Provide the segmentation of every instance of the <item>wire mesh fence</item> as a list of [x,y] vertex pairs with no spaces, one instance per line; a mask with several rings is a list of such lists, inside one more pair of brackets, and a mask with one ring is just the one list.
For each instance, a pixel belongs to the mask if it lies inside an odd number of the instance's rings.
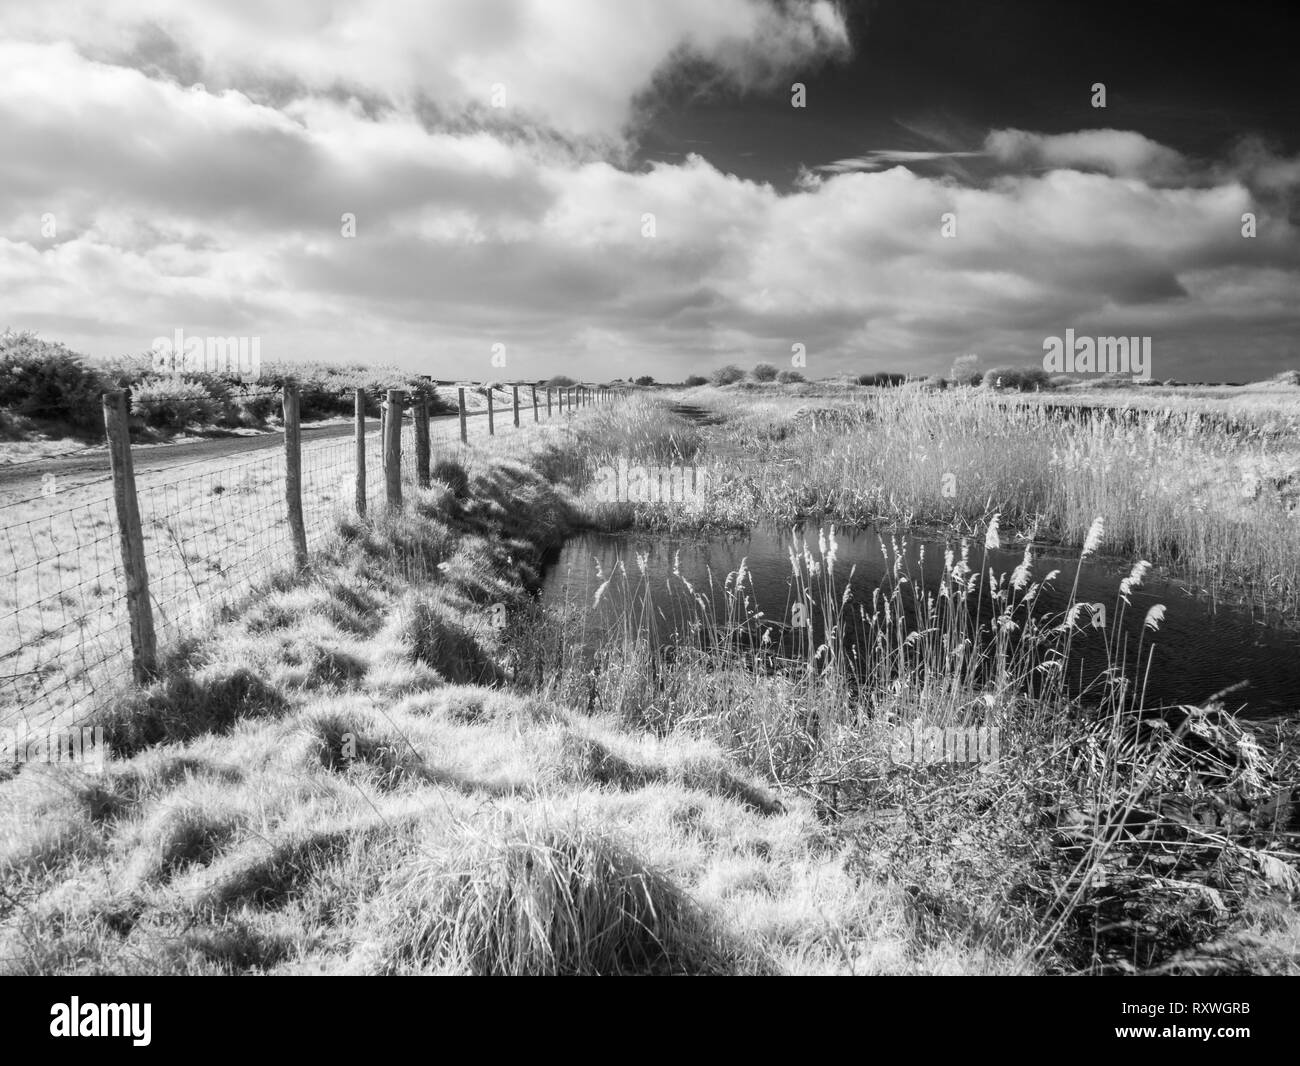
[[[50,494],[33,478],[0,504],[0,728],[34,729],[81,724],[132,676],[132,650],[119,526],[112,477],[101,473]],[[287,463],[283,432],[266,436],[264,447],[166,464],[155,450],[134,477],[153,623],[161,645],[204,630],[219,607],[294,564],[294,546],[285,500]],[[300,453],[302,511],[309,552],[318,551],[342,514],[354,508],[357,453],[354,434],[302,442]],[[365,449],[367,513],[386,506],[380,418],[366,418]],[[454,456],[462,446],[460,420],[454,416],[429,421],[431,461]],[[405,486],[417,483],[417,439],[413,411],[408,403],[401,420],[400,479]],[[495,434],[516,433],[509,391],[494,391]],[[467,440],[487,438],[489,420],[472,407],[464,421]],[[531,392],[520,389],[519,429],[534,425]],[[544,395],[539,396],[538,421],[549,421]],[[560,405],[553,402],[551,421],[561,417]]]

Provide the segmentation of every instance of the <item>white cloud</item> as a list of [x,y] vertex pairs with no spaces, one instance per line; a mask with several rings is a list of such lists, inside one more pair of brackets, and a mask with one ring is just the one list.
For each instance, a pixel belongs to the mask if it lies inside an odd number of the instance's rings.
[[[847,27],[831,0],[708,0],[439,0],[276,0],[189,0],[47,0],[39,5],[7,5],[0,10],[0,34],[41,41],[71,40],[87,56],[162,70],[211,89],[240,88],[254,95],[275,90],[307,94],[339,89],[408,110],[427,100],[443,114],[477,113],[481,116],[539,124],[577,138],[617,138],[634,114],[634,100],[672,58],[690,57],[706,60],[725,79],[745,88],[848,49]],[[491,112],[493,86],[504,85],[507,111]]]

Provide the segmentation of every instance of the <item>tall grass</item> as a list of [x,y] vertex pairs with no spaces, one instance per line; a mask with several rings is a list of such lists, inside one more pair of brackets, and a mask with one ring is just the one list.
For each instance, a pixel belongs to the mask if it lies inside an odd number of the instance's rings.
[[998,512],[1008,524],[1035,527],[1039,536],[1067,546],[1082,546],[1095,515],[1107,515],[1108,542],[1114,551],[1142,556],[1218,591],[1247,598],[1262,607],[1295,614],[1300,608],[1300,435],[1276,418],[1246,425],[1233,432],[1195,412],[1132,411],[1125,417],[1092,409],[1067,419],[1038,404],[1002,404],[975,390],[884,392],[819,410],[793,400],[740,404],[715,440],[705,439],[715,493],[704,518],[751,524],[761,518],[827,518],[848,523],[932,524],[971,530]]
[[[850,574],[839,574],[834,527],[790,544],[790,603],[758,605],[745,565],[700,587],[675,565],[668,575],[652,573],[645,555],[600,576],[586,635],[570,619],[551,630],[565,647],[530,647],[547,658],[546,687],[550,697],[595,712],[617,713],[629,726],[669,737],[684,731],[706,737],[788,794],[807,794],[834,823],[875,825],[905,854],[910,874],[936,895],[936,935],[948,935],[978,912],[984,946],[1025,949],[1043,965],[1076,966],[1093,955],[1098,937],[1147,965],[1216,928],[1209,916],[1187,917],[1211,867],[1251,868],[1261,860],[1257,842],[1203,830],[1167,876],[1165,837],[1134,840],[1134,819],[1182,834],[1182,823],[1159,814],[1171,795],[1184,796],[1189,811],[1236,795],[1238,805],[1263,802],[1284,775],[1251,733],[1218,707],[1183,708],[1165,717],[1145,705],[1142,681],[1163,617],[1163,606],[1149,610],[1135,648],[1125,642],[1123,616],[1150,566],[1141,560],[1119,584],[1107,629],[1095,629],[1090,606],[1076,600],[1079,567],[1102,547],[1104,523],[1095,518],[1073,571],[1038,574],[1031,548],[1011,574],[993,574],[985,554],[1000,542],[996,515],[978,540],[961,539],[945,553],[943,576],[934,588],[909,569],[904,540],[885,545],[894,565],[866,603],[853,599]],[[952,728],[998,730],[1000,756],[978,768],[894,763],[890,757],[900,735]],[[1006,863],[1002,872],[955,883],[959,872],[938,852],[917,843],[970,834],[975,814],[1001,823],[977,848],[983,862]],[[1153,901],[1146,918],[1160,934],[1137,938],[1099,928],[1116,883],[1149,886]],[[1103,642],[1107,667],[1085,686],[1070,678],[1071,646],[1082,640]],[[1048,614],[1037,606],[1044,586],[1059,582],[1071,588],[1063,609]],[[1043,850],[1034,837],[1059,820],[1057,847]]]

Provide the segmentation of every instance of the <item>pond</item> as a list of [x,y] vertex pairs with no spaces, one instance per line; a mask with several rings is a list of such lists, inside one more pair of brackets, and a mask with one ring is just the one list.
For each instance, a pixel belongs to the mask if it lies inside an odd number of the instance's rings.
[[[1079,570],[1077,601],[1103,604],[1111,627],[1118,623],[1127,635],[1131,657],[1150,606],[1163,603],[1166,610],[1157,632],[1146,631],[1143,640],[1144,671],[1149,649],[1154,649],[1146,682],[1146,705],[1197,704],[1229,687],[1241,685],[1224,698],[1225,707],[1255,719],[1294,714],[1300,707],[1300,635],[1293,629],[1271,624],[1247,610],[1217,605],[1179,583],[1148,575],[1119,620],[1115,617],[1119,585],[1131,567],[1114,560],[1092,558]],[[594,642],[610,627],[620,627],[629,607],[625,595],[649,587],[655,608],[670,622],[660,622],[661,638],[683,614],[683,585],[671,576],[675,567],[722,614],[725,577],[744,561],[750,574],[747,590],[767,619],[789,619],[795,597],[789,550],[793,542],[791,529],[761,528],[744,534],[686,539],[654,535],[585,534],[569,540],[546,575],[542,592],[545,603],[573,603],[587,614],[586,639]],[[852,594],[855,603],[870,605],[874,589],[887,577],[895,561],[874,531],[837,529],[836,582],[841,592],[853,567]],[[1077,556],[1035,548],[1032,572],[1036,582],[1056,568],[1062,572],[1040,595],[1036,615],[1057,616],[1065,607],[1078,565]],[[909,536],[902,554],[907,570],[930,591],[938,590],[947,542]],[[1103,631],[1087,626],[1079,630],[1071,649],[1071,677],[1092,678],[1106,665]],[[1014,550],[989,550],[986,563],[997,574],[1011,574],[1024,555],[1022,544]],[[603,574],[609,576],[622,561],[629,580],[611,582],[597,606],[592,605]],[[971,543],[970,564],[978,569],[984,551],[982,543]],[[806,531],[816,558],[818,529]],[[642,582],[637,557],[644,556],[647,580]]]

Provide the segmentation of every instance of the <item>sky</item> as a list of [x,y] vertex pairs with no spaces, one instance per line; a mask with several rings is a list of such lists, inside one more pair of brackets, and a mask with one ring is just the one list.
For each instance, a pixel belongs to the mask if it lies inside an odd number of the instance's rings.
[[670,382],[726,364],[796,366],[810,378],[881,370],[931,374],[972,353],[986,366],[1041,365],[1047,337],[1149,336],[1155,379],[1254,380],[1300,365],[1300,85],[1294,62],[1300,4],[1050,0],[273,0],[0,0],[0,328],[27,329],[96,357],[146,351],[160,335],[259,337],[262,358],[397,365],[441,378],[532,380],[560,372],[595,381],[646,374]]

